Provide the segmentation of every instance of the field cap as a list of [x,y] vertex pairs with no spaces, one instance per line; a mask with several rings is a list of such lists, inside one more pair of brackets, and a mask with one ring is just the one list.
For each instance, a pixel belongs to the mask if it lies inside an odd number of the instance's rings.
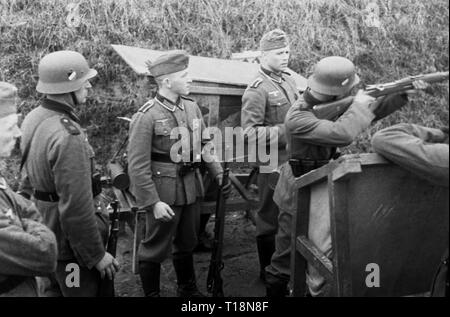
[[280,29],[275,29],[273,30],[268,32],[264,34],[260,41],[260,50],[263,51],[267,51],[276,49],[283,48],[289,45],[289,44],[288,38],[285,32]]
[[173,73],[181,71],[187,69],[189,62],[189,57],[185,50],[177,50],[166,54],[162,55],[156,59],[153,63],[147,62],[148,69],[151,76],[156,77]]

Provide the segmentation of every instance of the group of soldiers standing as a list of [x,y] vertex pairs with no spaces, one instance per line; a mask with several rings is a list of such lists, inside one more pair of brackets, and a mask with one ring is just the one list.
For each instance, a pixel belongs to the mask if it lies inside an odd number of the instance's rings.
[[[23,177],[19,193],[14,193],[0,177],[0,296],[30,295],[38,293],[33,276],[46,276],[43,290],[47,296],[96,296],[102,278],[114,278],[120,267],[116,259],[104,249],[108,231],[108,215],[94,206],[102,188],[94,177],[94,152],[76,114],[76,108],[85,102],[91,86],[89,80],[97,75],[81,54],[71,51],[58,51],[46,55],[39,63],[39,80],[36,90],[45,95],[38,107],[30,112],[19,130],[16,105],[17,89],[6,83],[0,84],[0,157],[10,157],[16,139],[21,137]],[[307,90],[300,92],[287,71],[290,49],[288,37],[282,30],[276,29],[265,34],[260,41],[261,67],[255,78],[248,86],[242,98],[241,124],[245,131],[256,134],[257,138],[273,142],[269,129],[275,129],[279,150],[278,182],[274,182],[262,165],[257,180],[260,202],[256,218],[256,241],[260,267],[260,277],[265,283],[268,297],[283,297],[289,294],[291,225],[296,208],[294,179],[339,157],[338,147],[347,146],[372,123],[404,105],[408,99],[406,93],[376,99],[359,90],[347,111],[335,120],[318,119],[311,110],[313,106],[343,98],[352,94],[360,79],[351,60],[341,57],[327,57],[318,62],[307,82]],[[148,69],[158,86],[158,93],[134,114],[130,127],[128,150],[128,172],[131,180],[130,191],[136,200],[137,207],[146,211],[146,232],[139,248],[139,272],[145,296],[160,297],[160,268],[163,261],[172,256],[178,284],[178,297],[201,297],[196,282],[193,254],[198,238],[200,218],[199,200],[204,194],[199,159],[192,147],[190,153],[171,153],[176,140],[171,138],[171,129],[183,127],[189,131],[191,145],[195,134],[206,129],[196,101],[188,98],[191,80],[188,73],[189,57],[185,51],[173,51],[148,64]],[[415,161],[413,171],[420,169],[420,175],[429,179],[439,179],[439,183],[448,186],[448,131],[425,128],[413,125],[403,125],[377,133],[373,148],[398,164]],[[223,168],[214,153],[203,151],[203,156],[210,179],[230,190],[230,184],[222,184]],[[321,294],[325,282],[311,267],[308,271],[309,294],[316,296]],[[67,287],[67,266],[74,263],[80,267],[80,287]],[[331,239],[323,239],[324,243],[319,248],[327,255],[332,256]],[[424,89],[422,83],[415,83],[415,88]],[[424,154],[431,145],[433,150],[432,154]]]

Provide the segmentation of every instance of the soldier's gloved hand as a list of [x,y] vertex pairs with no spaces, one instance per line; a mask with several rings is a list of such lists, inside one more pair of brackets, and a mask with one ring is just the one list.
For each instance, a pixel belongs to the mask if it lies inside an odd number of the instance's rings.
[[381,119],[402,108],[408,101],[408,97],[406,93],[402,93],[400,94],[394,94],[381,97],[377,98],[375,102],[372,103],[369,107],[375,116],[374,122]]
[[168,222],[172,220],[172,219],[175,215],[174,211],[171,209],[169,205],[161,201],[158,201],[153,207],[153,213],[156,220],[160,220],[166,222]]
[[[228,177],[227,182],[222,189],[222,193],[225,199],[226,199],[230,196],[232,188],[232,185],[230,180]],[[223,175],[222,173],[218,174],[215,179],[217,183],[220,187],[222,185]]]
[[102,280],[106,275],[111,281],[114,277],[115,273],[119,270],[120,266],[118,261],[109,253],[105,251],[105,254],[101,260],[95,265],[95,268],[100,272]]

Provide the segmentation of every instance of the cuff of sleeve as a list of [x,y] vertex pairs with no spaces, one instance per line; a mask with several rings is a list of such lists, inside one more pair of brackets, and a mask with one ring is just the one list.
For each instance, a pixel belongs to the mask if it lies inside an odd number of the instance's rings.
[[91,269],[104,257],[105,253],[105,249],[100,242],[98,246],[95,251],[95,252],[90,253],[92,252],[86,250],[85,251],[83,247],[72,247],[74,251],[75,256],[81,265],[85,265],[88,269]]

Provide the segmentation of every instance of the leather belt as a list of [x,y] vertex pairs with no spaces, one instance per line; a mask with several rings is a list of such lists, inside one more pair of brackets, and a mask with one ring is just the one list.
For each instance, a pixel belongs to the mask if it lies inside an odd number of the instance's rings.
[[8,276],[4,281],[0,282],[0,294],[3,294],[8,292],[12,290],[24,282],[27,278],[28,277],[22,276]]
[[170,156],[170,155],[165,154],[161,153],[152,152],[151,155],[151,160],[154,161],[168,163],[172,163],[176,164],[177,163],[173,162]]
[[313,170],[325,165],[329,163],[330,160],[320,160],[298,159],[290,159],[289,161],[294,177],[299,177]]
[[59,196],[54,192],[44,192],[36,190],[34,190],[33,196],[38,200],[49,202],[58,202],[59,200]]

